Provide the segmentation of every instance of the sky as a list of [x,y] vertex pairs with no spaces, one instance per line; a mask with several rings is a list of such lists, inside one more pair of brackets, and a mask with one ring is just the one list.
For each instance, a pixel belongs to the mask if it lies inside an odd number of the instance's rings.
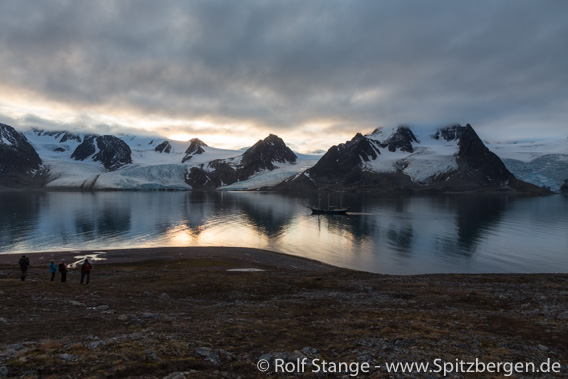
[[486,0],[466,1],[444,0],[312,0],[166,1],[0,0],[0,121],[21,130],[32,127],[54,130],[72,130],[108,134],[131,133],[160,135],[175,139],[200,138],[213,147],[233,148],[249,146],[273,132],[299,153],[319,152],[353,137],[357,132],[368,133],[377,127],[408,125],[415,128],[435,128],[457,123],[470,123],[484,140],[495,141],[568,137],[568,0]]

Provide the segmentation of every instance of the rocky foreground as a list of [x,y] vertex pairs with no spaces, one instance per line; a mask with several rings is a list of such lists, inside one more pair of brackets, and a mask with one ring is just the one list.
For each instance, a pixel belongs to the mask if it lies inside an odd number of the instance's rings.
[[[0,376],[57,378],[74,377],[97,377],[242,378],[295,376],[277,371],[273,362],[307,362],[302,377],[323,377],[312,372],[315,363],[367,362],[371,368],[358,376],[387,377],[440,377],[441,373],[388,373],[384,362],[434,362],[437,358],[447,362],[479,360],[485,362],[559,362],[559,371],[550,377],[568,377],[568,275],[454,275],[388,276],[338,269],[314,262],[263,251],[242,249],[200,248],[152,250],[141,252],[108,252],[108,261],[96,262],[89,285],[80,285],[78,269],[70,271],[67,283],[50,282],[47,267],[51,254],[31,254],[32,265],[26,282],[20,282],[16,256],[0,256]],[[351,377],[355,372],[327,365],[327,377]],[[260,358],[272,363],[265,373],[256,368]],[[523,373],[512,377],[549,377],[545,374]],[[257,272],[226,270],[247,268],[263,269]],[[504,373],[486,374],[477,377],[504,377]],[[469,373],[454,373],[450,377],[470,377]]]

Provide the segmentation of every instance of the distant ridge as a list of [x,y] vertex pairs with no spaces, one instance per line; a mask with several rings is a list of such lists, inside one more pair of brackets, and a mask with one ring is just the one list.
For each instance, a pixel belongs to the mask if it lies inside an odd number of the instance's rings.
[[[349,141],[332,147],[322,156],[296,155],[279,136],[271,134],[245,150],[226,150],[213,148],[197,138],[184,142],[168,140],[154,136],[118,135],[97,135],[34,129],[21,133],[4,123],[0,127],[0,185],[6,187],[81,190],[248,190],[307,191],[440,192],[495,192],[533,194],[550,193],[545,189],[518,179],[495,152],[511,148],[501,145],[488,147],[481,141],[471,125],[457,125],[418,132],[405,125],[390,129],[379,128],[367,135],[357,134]],[[568,156],[567,141],[559,141],[551,151],[556,155],[549,157],[545,148],[534,152],[535,160],[525,160],[522,173],[526,177],[542,178],[548,172],[553,173],[556,183],[554,190],[559,191],[565,176],[563,163]],[[544,157],[538,173],[532,176],[528,171],[539,164],[539,157]],[[516,155],[509,154],[507,161],[517,164]]]

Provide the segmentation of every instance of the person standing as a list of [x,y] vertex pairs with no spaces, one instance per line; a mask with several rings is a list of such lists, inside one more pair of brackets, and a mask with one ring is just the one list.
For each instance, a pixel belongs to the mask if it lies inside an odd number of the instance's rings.
[[65,262],[65,259],[62,259],[58,267],[59,271],[61,274],[61,282],[66,282],[67,268],[67,266]]
[[83,284],[84,279],[86,276],[86,284],[89,284],[91,269],[92,271],[92,266],[89,262],[87,258],[85,258],[85,260],[81,267],[81,277],[80,284]]
[[54,262],[54,260],[51,260],[49,265],[49,269],[51,274],[51,281],[54,281],[55,276],[57,271],[57,267]]
[[27,271],[29,266],[30,266],[30,260],[24,254],[19,260],[19,265],[21,269],[21,280],[24,281],[27,275]]

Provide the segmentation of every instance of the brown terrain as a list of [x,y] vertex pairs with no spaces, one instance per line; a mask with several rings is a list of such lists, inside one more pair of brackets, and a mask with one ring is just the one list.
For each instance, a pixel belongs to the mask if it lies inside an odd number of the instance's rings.
[[[0,255],[0,376],[56,378],[121,377],[216,378],[313,377],[355,377],[355,366],[346,363],[369,364],[368,372],[359,371],[359,377],[443,377],[442,373],[388,373],[384,362],[450,362],[462,361],[503,362],[534,362],[559,362],[556,374],[522,372],[511,377],[568,377],[568,274],[506,274],[397,276],[373,274],[336,268],[308,260],[261,250],[232,248],[157,249],[108,251],[104,261],[95,261],[90,284],[79,285],[79,268],[70,270],[67,283],[49,281],[48,261],[65,257],[70,264],[78,260],[73,257],[86,253],[28,253],[32,264],[25,282],[19,279],[18,255]],[[455,372],[449,377],[505,377],[504,372],[476,374]],[[278,361],[305,374],[284,373],[273,365]],[[256,367],[261,358],[271,363],[264,373]],[[265,271],[251,272],[226,270],[256,268]],[[317,367],[328,374],[314,373]],[[307,362],[302,371],[298,362]]]

